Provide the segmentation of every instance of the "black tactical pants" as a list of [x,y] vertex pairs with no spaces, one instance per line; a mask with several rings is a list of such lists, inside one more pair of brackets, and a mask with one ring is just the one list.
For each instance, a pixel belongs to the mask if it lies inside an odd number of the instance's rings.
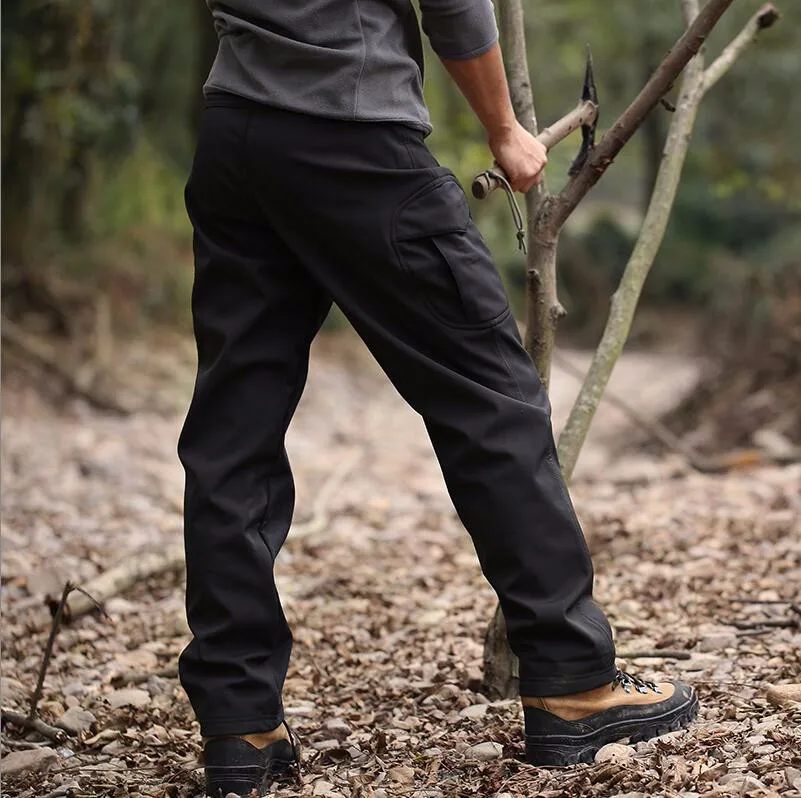
[[521,342],[493,261],[470,217],[464,193],[449,171],[439,166],[424,145],[422,134],[402,124],[341,121],[310,117],[216,95],[207,102],[186,198],[194,230],[196,268],[192,310],[199,357],[197,384],[178,448],[186,473],[185,515],[188,619],[194,636],[181,658],[180,674],[205,735],[242,734],[274,728],[282,719],[281,693],[292,642],[273,580],[273,564],[292,522],[294,488],[283,440],[305,382],[310,344],[334,300],[340,306],[400,393],[424,419],[456,510],[473,540],[483,571],[500,598],[512,647],[520,659],[521,694],[547,696],[591,689],[613,680],[614,653],[608,621],[591,597],[593,574],[589,553],[557,466],[547,398]]

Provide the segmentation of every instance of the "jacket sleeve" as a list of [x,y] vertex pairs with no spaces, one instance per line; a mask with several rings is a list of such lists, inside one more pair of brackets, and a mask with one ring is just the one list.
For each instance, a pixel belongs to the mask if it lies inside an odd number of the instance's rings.
[[492,0],[420,0],[421,20],[423,30],[428,37],[434,51],[443,59],[462,60],[478,56],[487,51],[499,39]]

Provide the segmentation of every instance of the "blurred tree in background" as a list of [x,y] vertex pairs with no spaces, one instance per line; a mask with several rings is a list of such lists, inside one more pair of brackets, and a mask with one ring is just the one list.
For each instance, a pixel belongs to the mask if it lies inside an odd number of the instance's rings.
[[[190,163],[203,83],[216,44],[210,16],[201,0],[125,3],[108,0],[8,0],[3,14],[2,179],[3,261],[7,274],[35,275],[45,270],[125,295],[131,307],[128,317],[186,318],[191,271],[190,233],[183,207],[183,187]],[[788,1],[784,20],[704,103],[672,222],[647,289],[646,303],[726,304],[721,287],[778,263],[800,266],[794,245],[801,220],[801,152],[795,143],[801,124],[801,105],[796,96],[801,70],[801,6]],[[601,102],[601,126],[619,113],[681,31],[674,0],[622,0],[601,6],[594,0],[541,0],[528,20],[529,55],[538,110],[544,124],[571,108],[581,84],[585,43],[593,49]],[[668,110],[655,111],[617,163],[572,219],[562,240],[560,269],[569,324],[592,339],[603,321],[609,297],[634,239],[661,154]],[[489,156],[477,122],[430,50],[427,54],[426,92],[436,129],[429,141],[436,154],[466,184],[474,173],[487,166]],[[473,210],[504,272],[513,297],[524,277],[505,203],[493,200]],[[736,3],[713,36],[727,42],[753,12],[752,4]],[[552,153],[548,180],[561,184],[575,148],[568,142]]]

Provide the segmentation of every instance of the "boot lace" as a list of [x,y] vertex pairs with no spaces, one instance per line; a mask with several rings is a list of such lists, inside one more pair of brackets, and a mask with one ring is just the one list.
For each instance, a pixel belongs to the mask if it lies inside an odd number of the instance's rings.
[[631,693],[632,687],[639,693],[646,693],[650,690],[660,695],[661,691],[655,683],[641,679],[617,668],[612,684],[612,690],[615,690],[619,685],[627,693]]

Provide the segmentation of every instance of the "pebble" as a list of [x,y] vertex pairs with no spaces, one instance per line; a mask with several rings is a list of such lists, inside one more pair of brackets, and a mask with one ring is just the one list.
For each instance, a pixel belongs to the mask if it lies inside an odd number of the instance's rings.
[[793,708],[797,706],[801,706],[801,684],[787,684],[785,685],[776,685],[769,688],[766,695],[768,701],[773,705],[784,708]]
[[785,780],[790,788],[801,791],[801,770],[791,767],[787,767],[784,772]]
[[143,707],[150,703],[151,697],[147,691],[136,688],[125,688],[114,691],[105,697],[112,709],[128,706],[139,708]]
[[722,631],[711,632],[700,637],[696,646],[697,651],[703,653],[710,653],[736,647],[738,642],[737,636],[734,631]]
[[473,719],[478,719],[482,718],[486,715],[488,708],[488,704],[475,704],[466,707],[459,712],[459,715],[464,718]]
[[734,774],[729,774],[720,779],[720,784],[724,786],[726,792],[742,795],[750,792],[754,790],[766,790],[765,784],[758,779],[750,775]]
[[629,746],[618,743],[610,743],[599,749],[595,756],[595,763],[612,762],[622,762],[634,757],[634,749]]
[[8,754],[0,760],[0,771],[4,777],[20,773],[46,771],[56,763],[59,759],[57,752],[51,748],[44,747],[33,749],[14,751]]
[[341,740],[346,739],[352,732],[350,726],[342,718],[332,718],[324,724],[326,730],[330,731],[334,736]]
[[90,730],[97,720],[91,712],[84,710],[77,706],[72,706],[63,713],[56,722],[55,726],[63,729],[73,735],[80,735],[82,732]]
[[340,741],[335,738],[334,738],[311,742],[312,747],[319,751],[326,751],[338,749],[340,746]]
[[82,695],[88,692],[88,688],[83,684],[79,682],[71,682],[64,686],[62,690],[63,695],[68,696],[75,696]]
[[4,705],[14,705],[24,701],[28,694],[28,691],[22,683],[10,677],[0,677],[0,692]]
[[166,678],[153,674],[148,679],[145,685],[147,691],[151,697],[154,697],[171,693],[174,687],[174,682]]
[[465,752],[467,757],[481,761],[487,761],[495,759],[502,758],[503,754],[503,746],[494,742],[483,742],[469,747]]
[[325,780],[319,780],[314,784],[313,793],[311,793],[315,796],[322,796],[329,795],[333,792],[334,788],[333,784]]
[[118,739],[111,742],[103,746],[101,750],[104,754],[113,755],[122,753],[130,747],[123,741]]

